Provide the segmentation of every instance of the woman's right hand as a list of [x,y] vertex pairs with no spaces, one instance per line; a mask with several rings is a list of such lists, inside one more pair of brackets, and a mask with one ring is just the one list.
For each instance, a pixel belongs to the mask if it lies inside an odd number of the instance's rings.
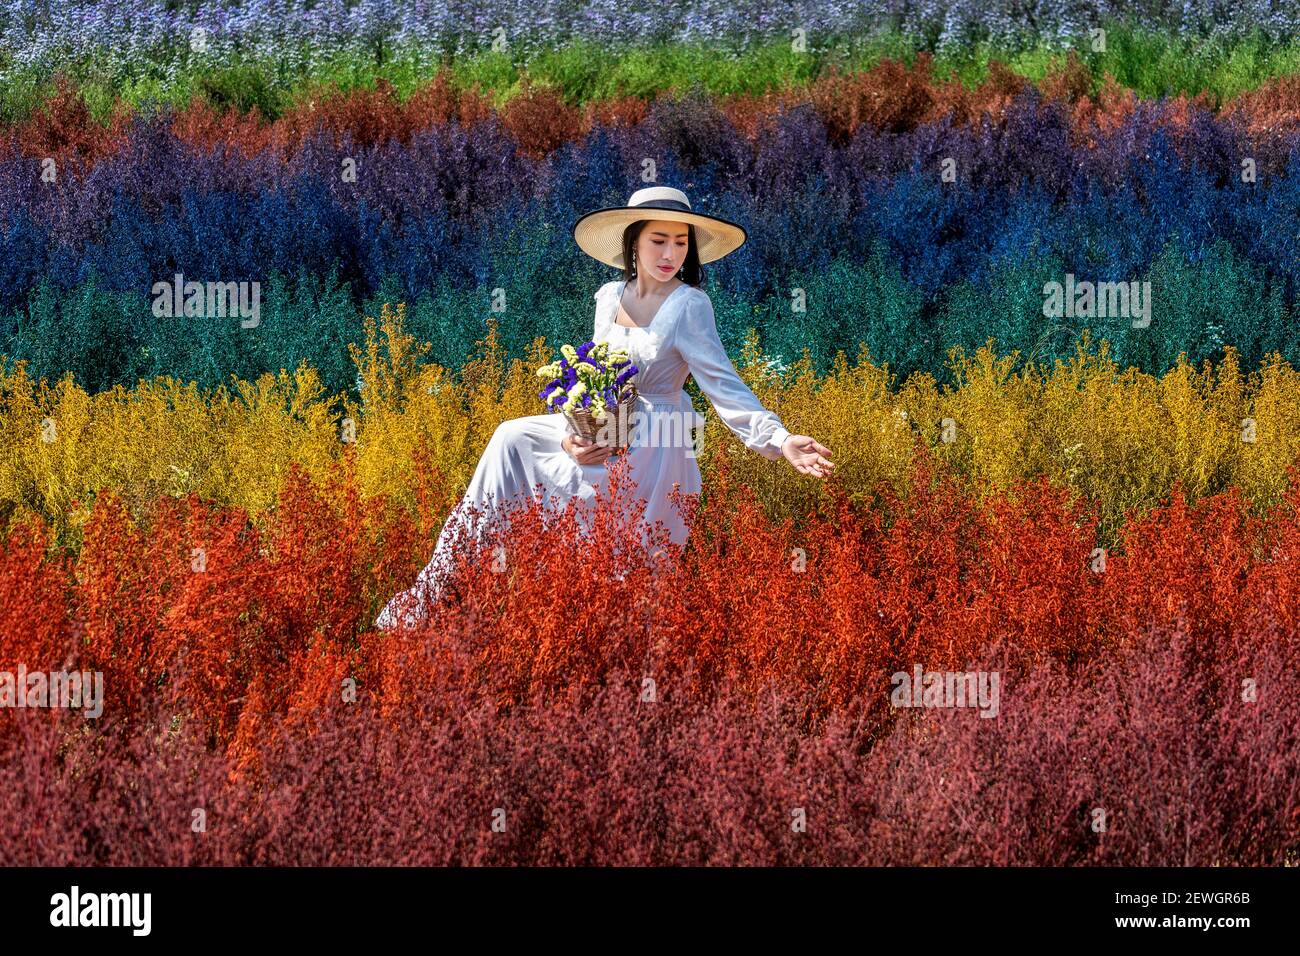
[[611,446],[600,445],[591,440],[575,434],[569,434],[562,440],[562,447],[579,465],[596,465],[604,463],[612,454],[614,450]]

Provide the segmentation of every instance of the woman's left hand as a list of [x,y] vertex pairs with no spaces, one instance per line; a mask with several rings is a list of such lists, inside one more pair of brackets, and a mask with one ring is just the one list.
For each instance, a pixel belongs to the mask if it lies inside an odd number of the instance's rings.
[[834,468],[834,463],[829,460],[830,450],[809,436],[791,434],[782,445],[782,453],[795,469],[802,473],[822,478],[828,477]]

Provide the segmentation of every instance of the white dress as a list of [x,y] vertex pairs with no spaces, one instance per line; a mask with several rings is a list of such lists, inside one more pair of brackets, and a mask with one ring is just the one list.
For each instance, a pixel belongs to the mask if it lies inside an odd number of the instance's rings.
[[[668,496],[675,486],[684,494],[698,494],[703,486],[689,427],[705,424],[683,387],[688,374],[692,375],[725,424],[750,449],[773,461],[782,457],[781,446],[790,433],[774,413],[766,409],[738,375],[718,336],[712,304],[706,293],[685,283],[670,292],[647,327],[620,326],[615,320],[625,281],[616,279],[597,289],[593,339],[627,351],[639,371],[636,376],[640,412],[625,456],[633,500],[643,500],[642,532],[661,521],[675,544],[685,544],[689,529]],[[576,512],[587,516],[597,494],[607,495],[608,473],[604,464],[581,466],[560,445],[572,428],[562,413],[548,412],[505,421],[494,431],[460,503],[473,502],[479,509],[528,494],[545,506],[553,500],[561,510],[572,497],[584,500]],[[453,529],[469,520],[460,507],[454,508],[439,536],[431,559],[411,589],[393,596],[375,622],[378,628],[391,628],[402,622],[413,625],[426,618],[451,562]],[[481,530],[467,528],[476,541]]]

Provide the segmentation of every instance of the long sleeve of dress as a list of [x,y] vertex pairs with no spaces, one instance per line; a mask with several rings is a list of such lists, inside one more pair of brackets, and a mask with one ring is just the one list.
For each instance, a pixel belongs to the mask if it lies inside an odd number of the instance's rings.
[[776,414],[766,409],[753,392],[740,378],[719,337],[712,303],[706,294],[691,297],[679,327],[677,347],[687,364],[690,372],[725,424],[750,449],[770,460],[782,458],[781,446],[791,433],[782,424]]
[[606,314],[608,305],[607,300],[616,283],[612,281],[604,284],[598,288],[594,294],[595,305],[593,327],[593,341],[599,340],[607,330],[608,320]]

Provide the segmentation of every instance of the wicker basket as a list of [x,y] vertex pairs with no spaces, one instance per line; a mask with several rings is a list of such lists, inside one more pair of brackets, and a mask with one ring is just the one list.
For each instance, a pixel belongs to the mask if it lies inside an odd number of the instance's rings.
[[[575,433],[584,438],[616,449],[621,452],[626,451],[631,441],[633,430],[633,412],[637,407],[638,393],[634,383],[628,383],[623,390],[624,400],[617,406],[606,408],[606,415],[613,418],[612,425],[608,418],[595,418],[589,409],[581,408],[564,413],[571,423]],[[602,428],[607,430],[602,436]],[[603,436],[607,441],[601,442]]]

